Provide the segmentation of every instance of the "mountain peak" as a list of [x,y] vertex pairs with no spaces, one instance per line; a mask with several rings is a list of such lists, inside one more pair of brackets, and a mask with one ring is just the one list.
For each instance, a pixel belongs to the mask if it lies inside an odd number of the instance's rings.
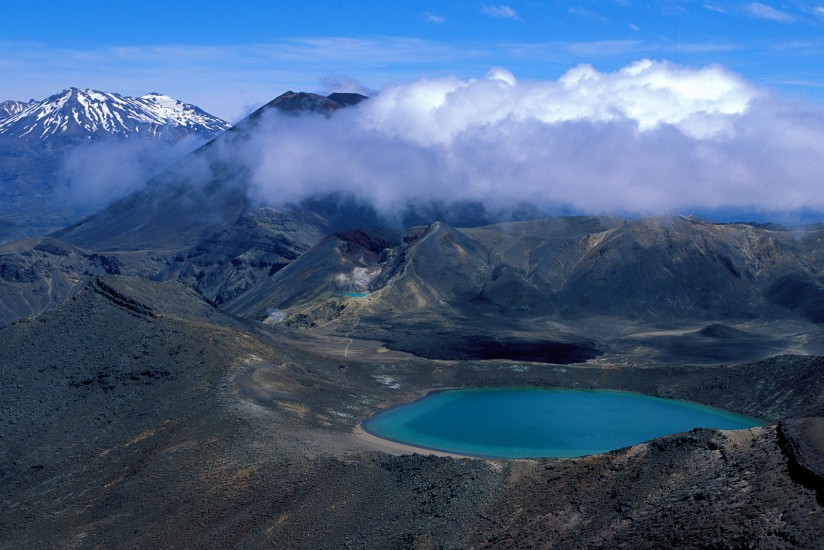
[[356,105],[369,98],[360,94],[352,93],[335,93],[325,96],[319,94],[306,92],[295,92],[290,90],[282,94],[259,109],[251,118],[255,118],[268,109],[275,108],[282,113],[293,115],[312,113],[324,114],[328,116],[340,109]]
[[16,115],[37,102],[33,100],[26,102],[11,100],[0,102],[0,121],[10,117]]
[[283,112],[290,113],[301,113],[308,112],[329,113],[333,112],[343,107],[334,101],[324,96],[313,93],[287,91],[276,98],[267,105],[276,108]]
[[203,111],[197,107],[158,93],[151,93],[138,98],[120,95],[116,93],[71,87],[37,103],[8,105],[9,117],[3,118],[0,110],[0,137],[30,141],[68,138],[72,141],[93,140],[108,137],[124,138],[133,134],[177,140],[183,135],[197,134],[210,139],[228,128],[228,123]]
[[344,107],[357,105],[359,103],[369,98],[368,97],[358,93],[334,92],[326,97]]

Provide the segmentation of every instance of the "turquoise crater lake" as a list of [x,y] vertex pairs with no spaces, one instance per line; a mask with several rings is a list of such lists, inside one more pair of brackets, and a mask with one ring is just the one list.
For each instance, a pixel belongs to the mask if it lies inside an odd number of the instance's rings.
[[503,458],[574,457],[605,452],[695,428],[741,429],[764,425],[761,420],[690,402],[653,397],[641,394],[621,391],[524,388],[490,388],[434,392],[415,402],[398,406],[377,414],[362,424],[366,431],[378,437],[413,446],[465,455]]

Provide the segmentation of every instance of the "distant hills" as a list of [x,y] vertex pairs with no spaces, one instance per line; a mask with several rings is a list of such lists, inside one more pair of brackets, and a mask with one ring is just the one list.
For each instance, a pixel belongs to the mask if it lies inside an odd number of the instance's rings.
[[[636,220],[602,217],[560,217],[461,229],[439,222],[397,234],[356,231],[331,235],[272,276],[265,277],[219,307],[236,315],[264,321],[276,310],[281,323],[313,331],[344,332],[355,323],[360,332],[402,350],[437,359],[473,359],[472,351],[491,347],[504,354],[508,347],[554,343],[563,356],[592,353],[593,342],[600,349],[647,350],[648,356],[673,353],[689,355],[694,362],[761,356],[793,347],[800,332],[819,333],[824,320],[824,264],[820,252],[824,243],[824,229],[813,227],[795,231],[766,229],[746,224],[716,224],[685,217],[650,217]],[[819,350],[818,337],[804,337],[801,346]],[[352,292],[369,296],[360,300],[345,297]],[[621,335],[633,331],[643,334],[628,339]],[[639,326],[657,327],[648,333]]]
[[[356,311],[361,327],[370,327],[385,340],[395,339],[401,348],[429,353],[419,346],[437,341],[428,335],[418,342],[417,322],[439,327],[447,335],[450,326],[479,324],[466,332],[473,337],[491,332],[484,323],[495,318],[495,332],[528,333],[539,320],[551,318],[560,324],[546,332],[565,344],[590,345],[581,318],[613,318],[656,324],[663,319],[695,324],[695,330],[712,323],[792,318],[803,325],[816,327],[824,321],[820,313],[824,298],[823,228],[814,226],[787,231],[777,226],[708,223],[693,218],[669,217],[632,220],[604,217],[568,217],[489,225],[481,214],[461,216],[470,223],[443,219],[435,209],[407,227],[383,228],[376,214],[342,196],[319,197],[276,209],[249,199],[249,170],[222,153],[237,139],[254,139],[254,129],[266,112],[331,115],[334,111],[367,99],[357,94],[316,94],[287,92],[257,110],[234,128],[155,177],[137,191],[78,222],[51,234],[49,241],[35,240],[8,248],[2,293],[10,306],[3,323],[57,304],[74,292],[76,282],[107,272],[183,281],[224,310],[262,321],[274,309],[284,312],[289,323],[320,328],[332,320],[343,324]],[[335,311],[335,292],[371,292],[369,307]],[[36,279],[53,281],[45,295],[27,273],[41,273]],[[402,313],[403,322],[385,323],[385,319]]]

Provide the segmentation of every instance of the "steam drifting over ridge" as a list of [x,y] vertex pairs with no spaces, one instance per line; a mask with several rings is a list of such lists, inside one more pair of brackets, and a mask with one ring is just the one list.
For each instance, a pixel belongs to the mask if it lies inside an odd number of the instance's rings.
[[601,72],[586,64],[572,69],[555,81],[519,81],[506,70],[498,67],[479,79],[438,78],[390,86],[360,105],[338,111],[332,116],[286,116],[273,109],[264,113],[247,137],[222,141],[216,149],[225,161],[250,174],[249,195],[259,202],[279,207],[321,194],[345,193],[371,205],[386,218],[399,220],[408,206],[477,201],[490,212],[505,211],[525,203],[547,211],[571,211],[589,214],[660,214],[726,210],[763,213],[824,212],[824,194],[818,192],[824,168],[824,111],[776,97],[718,66],[692,68],[643,59],[615,72]]

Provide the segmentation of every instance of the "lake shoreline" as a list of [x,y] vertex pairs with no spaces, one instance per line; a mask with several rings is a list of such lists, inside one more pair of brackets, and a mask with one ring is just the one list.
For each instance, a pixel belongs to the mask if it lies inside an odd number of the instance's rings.
[[511,388],[480,388],[431,391],[411,401],[405,400],[367,418],[355,427],[354,434],[374,447],[393,452],[494,459],[571,458],[604,453],[696,428],[734,430],[766,425],[764,420],[689,401],[649,396],[643,393],[622,390],[515,387]]

